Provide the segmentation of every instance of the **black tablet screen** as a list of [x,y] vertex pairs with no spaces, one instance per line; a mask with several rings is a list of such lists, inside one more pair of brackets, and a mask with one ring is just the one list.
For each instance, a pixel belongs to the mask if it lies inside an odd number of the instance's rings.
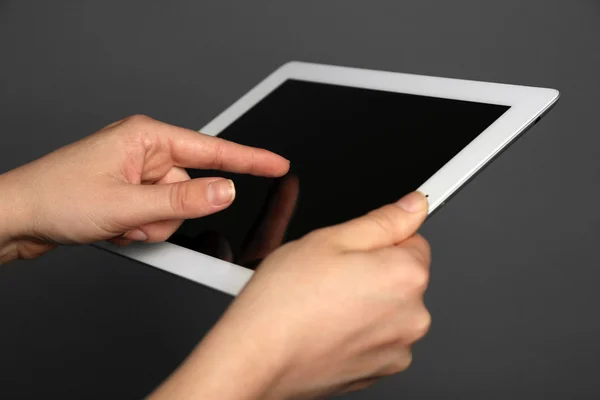
[[291,160],[291,173],[281,179],[270,179],[211,171],[188,171],[192,177],[224,176],[234,180],[236,187],[236,200],[228,209],[214,215],[185,222],[172,238],[170,242],[251,268],[280,244],[298,238],[315,229],[351,219],[399,198],[416,189],[504,113],[510,107],[292,80],[288,80],[221,132],[220,137],[237,143],[269,149]]

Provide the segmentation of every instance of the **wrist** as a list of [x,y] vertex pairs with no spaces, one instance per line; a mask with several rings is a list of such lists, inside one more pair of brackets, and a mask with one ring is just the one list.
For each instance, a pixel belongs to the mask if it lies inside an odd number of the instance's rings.
[[284,370],[280,353],[267,338],[268,332],[263,332],[258,336],[250,333],[248,329],[220,321],[199,345],[182,365],[149,399],[155,400],[176,398],[180,399],[213,398],[223,400],[285,400],[285,396],[275,392]]
[[22,238],[27,236],[28,216],[29,215],[27,203],[24,199],[25,194],[21,191],[17,175],[14,170],[0,175],[0,263],[11,261],[13,242],[17,239]]

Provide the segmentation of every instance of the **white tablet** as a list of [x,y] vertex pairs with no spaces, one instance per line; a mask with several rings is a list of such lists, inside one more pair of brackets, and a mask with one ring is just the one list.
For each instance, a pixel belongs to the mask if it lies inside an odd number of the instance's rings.
[[283,243],[298,238],[315,229],[352,219],[417,189],[428,196],[431,214],[437,210],[496,156],[544,115],[558,101],[558,90],[470,81],[295,62],[291,62],[279,68],[201,130],[204,134],[216,135],[235,142],[268,149],[291,160],[290,174],[278,180],[210,171],[188,171],[192,177],[223,176],[233,179],[236,186],[236,201],[226,210],[205,218],[186,221],[168,242],[157,244],[136,244],[126,247],[118,247],[104,242],[100,247],[229,294],[236,295],[248,281],[260,260]]

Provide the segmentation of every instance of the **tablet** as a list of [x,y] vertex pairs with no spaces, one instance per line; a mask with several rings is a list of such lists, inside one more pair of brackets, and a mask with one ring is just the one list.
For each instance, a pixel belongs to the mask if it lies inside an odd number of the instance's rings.
[[353,219],[417,189],[427,196],[430,206],[430,215],[440,209],[446,201],[547,112],[558,100],[559,92],[550,89],[480,82],[296,62],[291,62],[278,69],[203,128],[200,132],[247,145],[268,149],[291,160],[290,174],[278,179],[264,178],[211,171],[189,170],[191,177],[222,176],[232,179],[236,186],[236,200],[228,209],[204,218],[186,221],[168,242],[156,244],[134,244],[124,248],[103,242],[100,247],[231,295],[237,295],[251,277],[260,261],[283,243],[299,238],[312,230]]

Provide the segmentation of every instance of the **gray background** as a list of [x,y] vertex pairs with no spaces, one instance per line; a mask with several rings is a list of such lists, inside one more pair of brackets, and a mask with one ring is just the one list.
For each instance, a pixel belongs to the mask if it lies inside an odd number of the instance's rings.
[[[600,81],[600,3],[596,1],[332,1],[105,1],[0,1],[0,172],[31,160],[129,114],[140,113],[196,130],[281,64],[292,59],[414,73],[552,87],[563,92],[558,106],[520,141],[459,194],[422,230],[433,246],[434,261],[427,301],[434,318],[431,333],[416,348],[412,369],[349,398],[491,399],[510,398],[600,398],[600,316],[596,311],[600,302],[598,241],[600,237],[600,137],[597,128]],[[15,263],[0,269],[0,398],[58,397],[67,399],[139,398],[151,390],[182,360],[228,305],[231,298],[153,269],[88,247],[62,248],[36,261]]]

